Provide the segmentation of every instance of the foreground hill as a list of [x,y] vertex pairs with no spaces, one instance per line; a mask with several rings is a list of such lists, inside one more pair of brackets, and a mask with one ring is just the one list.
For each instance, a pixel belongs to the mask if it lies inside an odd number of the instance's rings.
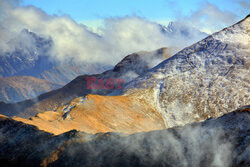
[[9,102],[15,102],[22,101],[24,100],[33,98],[43,93],[62,87],[62,85],[54,83],[44,80],[29,76],[13,76],[15,77],[0,78],[0,101]]
[[[121,79],[124,83],[120,85],[122,86],[145,72],[164,60],[170,56],[166,48],[164,48],[151,52],[140,52],[132,54],[127,56],[120,62],[111,70],[106,71],[100,74],[90,75],[83,75],[78,77],[69,83],[65,86],[61,88],[41,95],[36,98],[29,100],[13,104],[0,104],[0,113],[5,115],[12,116],[16,115],[24,117],[28,117],[33,116],[40,112],[57,109],[58,107],[66,104],[72,100],[77,97],[84,96],[88,94],[96,94],[105,95],[114,91],[114,89],[87,89],[87,78],[94,77],[96,80],[101,79],[104,83],[108,79]],[[114,87],[117,88],[118,84],[117,82]],[[121,89],[122,87],[118,88]]]
[[36,127],[19,122],[4,116],[0,116],[0,160],[1,166],[87,166],[96,167],[101,166],[106,167],[119,166],[128,167],[135,166],[139,167],[156,166],[190,166],[194,167],[203,166],[219,166],[228,167],[232,166],[239,167],[250,165],[249,156],[250,143],[249,139],[250,123],[250,107],[247,106],[236,111],[224,115],[217,119],[210,119],[203,122],[191,124],[181,127],[143,133],[137,133],[132,135],[128,135],[116,133],[101,133],[93,135],[87,134],[82,132],[72,131],[56,136],[46,132],[38,130]]

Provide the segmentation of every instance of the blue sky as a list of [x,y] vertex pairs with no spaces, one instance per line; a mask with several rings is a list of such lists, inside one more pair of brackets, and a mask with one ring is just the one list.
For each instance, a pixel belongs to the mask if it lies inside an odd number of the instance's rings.
[[24,6],[28,5],[32,5],[42,9],[52,16],[53,14],[60,15],[66,14],[68,15],[78,22],[82,22],[88,24],[100,24],[100,20],[105,18],[116,17],[121,17],[134,15],[145,18],[149,20],[156,21],[164,23],[170,20],[174,20],[181,16],[187,17],[204,6],[207,2],[217,7],[223,12],[230,12],[234,13],[241,19],[249,13],[250,9],[246,7],[241,7],[243,3],[247,4],[247,1],[233,0],[210,0],[206,1],[202,0],[150,0],[38,0],[22,0],[20,4]]

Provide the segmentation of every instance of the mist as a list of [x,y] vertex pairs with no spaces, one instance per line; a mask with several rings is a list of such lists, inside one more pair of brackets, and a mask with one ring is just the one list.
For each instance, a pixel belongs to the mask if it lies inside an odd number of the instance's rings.
[[[81,144],[71,144],[68,148],[53,165],[66,166],[72,165],[77,166],[175,166],[186,167],[190,166],[194,167],[203,166],[224,167],[235,166],[246,166],[248,160],[247,149],[241,152],[242,148],[248,148],[247,135],[249,117],[247,112],[233,112],[216,119],[210,119],[200,123],[189,124],[182,127],[178,127],[157,131],[153,131],[146,133],[136,133],[128,136],[124,134],[116,133],[97,134],[91,137],[92,140]],[[85,133],[83,134],[84,138],[81,140],[86,141]],[[79,142],[80,135],[76,135]],[[233,119],[233,123],[230,121]]]

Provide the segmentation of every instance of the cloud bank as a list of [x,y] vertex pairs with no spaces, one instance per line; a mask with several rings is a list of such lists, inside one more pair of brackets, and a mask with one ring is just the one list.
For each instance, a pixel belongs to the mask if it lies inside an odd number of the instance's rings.
[[[20,6],[18,0],[2,0],[0,4],[0,53],[9,52],[13,51],[17,47],[21,47],[32,48],[33,40],[19,33],[24,29],[28,29],[30,31],[46,37],[51,37],[53,41],[53,46],[50,52],[51,58],[61,61],[74,60],[77,62],[100,63],[113,65],[120,61],[122,58],[131,53],[143,50],[149,51],[164,47],[174,48],[173,53],[180,49],[200,40],[205,37],[205,35],[196,30],[190,29],[190,25],[183,21],[176,22],[177,29],[174,34],[170,35],[164,31],[162,26],[157,23],[135,16],[130,16],[118,18],[109,18],[104,20],[104,27],[99,29],[102,34],[97,34],[93,32],[86,26],[75,21],[67,15],[60,16],[54,15],[49,15],[40,9],[33,6]],[[194,18],[200,18],[205,14],[211,16],[211,20],[214,17],[219,17],[225,19],[223,14],[214,16],[209,10],[218,10],[211,5],[210,4],[210,9],[205,9],[194,13]],[[188,39],[179,28],[188,30],[189,34]]]
[[237,15],[231,12],[225,11],[220,10],[218,7],[208,2],[206,2],[204,6],[199,9],[199,10],[195,12],[189,17],[186,19],[188,20],[194,25],[192,26],[198,27],[203,30],[206,31],[206,29],[208,33],[213,33],[211,32],[219,31],[220,29],[232,24],[236,22],[237,16]]

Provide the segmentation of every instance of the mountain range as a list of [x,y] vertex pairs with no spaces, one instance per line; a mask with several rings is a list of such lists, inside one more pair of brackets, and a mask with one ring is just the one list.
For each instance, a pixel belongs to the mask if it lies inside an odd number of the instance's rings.
[[79,76],[63,87],[59,89],[43,94],[33,99],[11,104],[0,103],[0,113],[10,116],[19,116],[27,118],[27,117],[34,116],[40,112],[57,109],[60,106],[66,104],[75,98],[81,96],[85,96],[89,94],[95,94],[106,95],[114,91],[111,89],[87,89],[87,77],[94,77],[98,80],[99,78],[105,81],[110,78],[117,79],[122,79],[125,84],[137,77],[170,56],[168,53],[167,48],[162,48],[152,52],[140,52],[132,54],[127,56],[120,62],[111,70],[106,71],[100,74],[88,75],[83,75]]
[[[43,130],[47,130],[52,133],[62,133],[70,130],[75,129],[91,133],[114,131],[120,131],[128,133],[139,131],[150,125],[151,129],[181,126],[198,121],[203,121],[209,118],[221,116],[231,110],[234,110],[249,103],[249,61],[248,63],[249,49],[248,43],[249,37],[249,16],[240,22],[208,37],[197,43],[186,48],[162,62],[153,68],[146,68],[140,72],[141,68],[142,60],[136,61],[137,54],[133,54],[126,57],[111,70],[98,75],[93,76],[104,80],[108,78],[123,78],[125,82],[123,90],[103,89],[86,89],[86,78],[90,76],[81,76],[77,78],[64,87],[54,92],[43,95],[45,98],[37,102],[29,103],[25,102],[10,106],[13,112],[9,112],[4,115],[23,117],[14,119],[37,126]],[[129,72],[137,73],[139,69],[139,76],[131,80],[124,77]],[[162,56],[163,48],[150,55]],[[25,107],[28,103],[28,107],[21,110],[22,112],[17,113],[17,107]],[[125,128],[132,124],[133,124],[135,129]],[[94,121],[98,126],[91,127]],[[87,94],[98,94],[103,96],[91,95]],[[123,117],[122,121],[116,118]],[[46,111],[45,113],[36,115],[36,114]],[[144,114],[145,110],[150,114]],[[147,115],[146,118],[139,115]],[[155,59],[154,56],[148,60]],[[53,112],[51,106],[55,107]],[[117,116],[120,112],[122,116]]]
[[[235,24],[215,33],[192,45],[185,48],[173,55],[169,54],[169,48],[162,48],[152,52],[139,52],[128,55],[117,64],[113,69],[97,74],[79,76],[61,88],[43,94],[35,98],[12,104],[0,103],[0,136],[0,163],[4,166],[127,166],[190,166],[194,167],[203,166],[235,167],[250,166],[249,156],[250,144],[249,136],[250,124],[249,106],[250,98],[249,62],[250,48],[250,14],[247,17]],[[111,89],[107,87],[109,78],[115,80]],[[89,88],[90,84],[99,86]]]
[[[29,99],[34,98],[43,93],[51,91],[59,88],[66,84],[76,77],[80,75],[87,74],[97,74],[113,67],[109,65],[93,64],[81,62],[77,63],[73,61],[62,62],[52,59],[50,55],[50,51],[53,46],[53,40],[49,37],[41,36],[37,34],[26,29],[20,32],[20,36],[24,36],[29,39],[29,41],[33,43],[32,45],[23,46],[22,41],[20,43],[19,39],[13,39],[9,41],[9,45],[14,47],[11,51],[2,53],[0,51],[0,82],[3,84],[0,84],[0,90],[2,91],[2,95],[0,97],[0,101],[11,103],[17,102]],[[46,83],[54,86],[47,86],[47,88],[42,90],[39,86],[44,87],[45,81]],[[16,78],[20,79],[20,82],[16,82]],[[37,90],[31,89],[36,87]],[[24,81],[27,79],[27,82]]]
[[[61,85],[65,85],[78,76],[86,74],[87,75],[98,74],[114,67],[110,65],[104,65],[100,63],[95,63],[81,62],[71,59],[63,60],[59,60],[50,55],[52,50],[53,50],[54,42],[52,37],[38,34],[27,29],[23,29],[18,35],[6,43],[10,49],[4,52],[0,52],[0,76],[6,78],[4,77],[21,76],[30,76],[34,77]],[[174,38],[179,37],[185,39],[186,43],[190,43],[208,35],[205,33],[201,32],[197,29],[186,26],[177,22],[172,22],[167,26],[159,25],[164,35],[170,38]],[[13,87],[13,83],[12,85],[13,89],[10,90],[8,86],[0,88],[3,90],[13,91],[9,94],[16,94],[10,98],[0,98],[0,101],[11,103],[19,102],[20,101],[33,98],[40,95],[43,92],[35,91],[31,94],[22,94],[15,90],[18,90],[18,87]],[[176,46],[170,46],[168,53],[172,52],[181,48],[183,46]],[[32,85],[39,84],[38,82],[33,82]],[[48,91],[54,90],[54,87],[51,87]],[[21,86],[25,88],[25,85]],[[39,85],[35,86],[39,88]],[[23,42],[25,39],[25,43]]]
[[0,76],[4,77],[17,76],[31,76],[53,82],[60,84],[65,84],[67,83],[79,75],[88,74],[94,74],[99,73],[111,68],[112,66],[107,65],[84,63],[77,63],[72,60],[69,60],[66,62],[59,61],[55,59],[51,58],[50,53],[51,49],[53,46],[53,42],[52,38],[39,35],[26,29],[20,32],[20,34],[29,38],[35,45],[30,46],[22,47],[22,45],[15,41],[19,39],[13,39],[8,43],[14,43],[14,49],[8,52],[0,53]]

